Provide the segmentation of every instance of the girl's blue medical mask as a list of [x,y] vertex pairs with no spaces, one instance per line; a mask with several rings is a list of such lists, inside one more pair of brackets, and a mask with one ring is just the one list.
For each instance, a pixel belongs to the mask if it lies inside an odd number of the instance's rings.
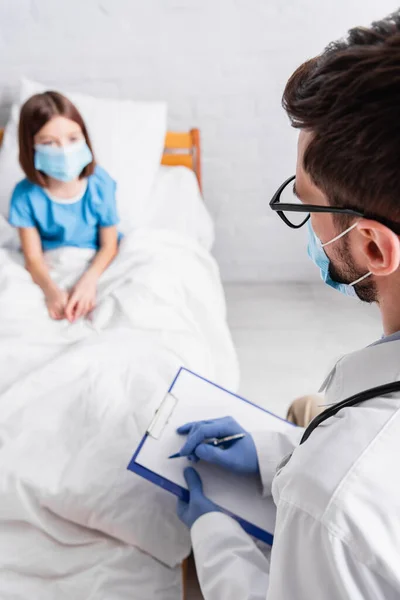
[[330,260],[324,250],[324,247],[338,240],[355,228],[357,224],[356,223],[331,240],[323,244],[321,242],[313,230],[311,223],[311,219],[309,219],[307,223],[308,231],[308,254],[311,259],[316,265],[320,269],[321,277],[325,283],[340,292],[348,296],[356,297],[354,286],[371,275],[371,271],[349,284],[340,283],[333,280],[329,273]]
[[69,144],[63,147],[57,147],[38,144],[34,146],[35,151],[34,158],[34,165],[36,169],[41,171],[50,177],[65,182],[71,181],[80,175],[83,169],[92,161],[93,157],[91,152],[85,140],[81,140]]

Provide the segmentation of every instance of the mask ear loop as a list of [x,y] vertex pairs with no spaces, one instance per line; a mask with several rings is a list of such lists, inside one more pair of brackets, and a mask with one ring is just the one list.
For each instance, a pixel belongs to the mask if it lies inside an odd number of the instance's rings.
[[341,238],[355,228],[358,224],[358,222],[355,223],[344,231],[335,237],[331,240],[323,244],[321,244],[322,248],[323,248],[333,243]]
[[360,278],[349,284],[350,286],[354,286],[362,281],[371,275],[372,275],[372,272],[367,272],[366,274],[360,277]]
[[[329,245],[338,240],[355,228],[358,224],[358,220],[357,222],[335,237],[331,240],[323,244],[321,244],[322,249],[323,248]],[[352,286],[352,287],[356,285],[371,275],[372,275],[372,272],[367,272],[367,273],[348,285]]]

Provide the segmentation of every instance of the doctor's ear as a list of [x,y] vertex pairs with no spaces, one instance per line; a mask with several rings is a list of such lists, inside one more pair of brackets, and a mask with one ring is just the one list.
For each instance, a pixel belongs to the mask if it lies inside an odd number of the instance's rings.
[[392,274],[400,267],[400,237],[387,227],[375,221],[367,219],[361,219],[357,225],[356,229],[361,236],[361,248],[364,258],[367,258],[367,269],[373,274],[377,276],[387,276]]

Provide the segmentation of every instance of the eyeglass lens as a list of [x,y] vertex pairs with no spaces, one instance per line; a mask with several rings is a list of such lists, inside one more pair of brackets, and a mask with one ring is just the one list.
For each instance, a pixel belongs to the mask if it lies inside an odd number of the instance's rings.
[[[298,205],[302,205],[301,200],[295,195],[294,190],[294,181],[291,181],[283,190],[280,195],[279,204],[285,204],[285,203]],[[287,220],[295,226],[298,226],[302,224],[308,219],[309,213],[303,212],[286,211],[282,211],[284,214]]]

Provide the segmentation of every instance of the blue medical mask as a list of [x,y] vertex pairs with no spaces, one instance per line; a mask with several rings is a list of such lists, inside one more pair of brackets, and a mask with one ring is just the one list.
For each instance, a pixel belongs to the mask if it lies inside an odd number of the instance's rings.
[[316,235],[311,224],[311,219],[309,219],[307,223],[308,231],[308,255],[317,267],[320,269],[321,277],[326,284],[347,296],[356,297],[354,286],[371,275],[371,271],[349,284],[340,283],[333,280],[329,273],[330,260],[324,250],[324,247],[338,240],[355,228],[357,224],[356,223],[331,240],[323,244]]
[[39,144],[35,145],[34,163],[35,169],[39,170],[53,178],[65,182],[71,181],[80,175],[83,169],[92,161],[93,157],[91,152],[85,140],[81,140],[69,144],[63,147],[57,147]]

